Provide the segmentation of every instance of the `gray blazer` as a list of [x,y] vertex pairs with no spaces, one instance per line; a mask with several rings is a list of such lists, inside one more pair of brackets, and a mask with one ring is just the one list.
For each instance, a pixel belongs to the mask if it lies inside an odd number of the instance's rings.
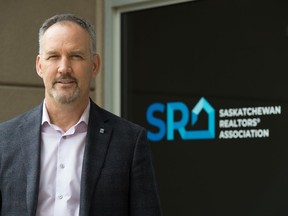
[[[161,215],[159,198],[152,164],[150,148],[149,144],[146,138],[146,132],[143,128],[116,116],[102,109],[91,101],[91,104],[86,146],[84,155],[81,184],[80,207],[80,216],[157,216]],[[36,212],[39,187],[41,126],[42,104],[30,111],[4,123],[0,123],[0,216],[34,216]],[[105,133],[99,130],[103,128]]]

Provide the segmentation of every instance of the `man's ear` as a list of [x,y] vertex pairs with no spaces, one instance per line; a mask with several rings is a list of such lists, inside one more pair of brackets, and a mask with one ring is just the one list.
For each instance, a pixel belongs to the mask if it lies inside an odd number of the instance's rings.
[[40,78],[43,78],[42,68],[40,67],[42,67],[41,64],[41,59],[40,55],[37,55],[36,60],[36,69],[37,73]]
[[95,54],[93,57],[93,67],[92,76],[95,77],[97,77],[95,76],[99,73],[100,69],[100,66],[101,62],[99,54]]

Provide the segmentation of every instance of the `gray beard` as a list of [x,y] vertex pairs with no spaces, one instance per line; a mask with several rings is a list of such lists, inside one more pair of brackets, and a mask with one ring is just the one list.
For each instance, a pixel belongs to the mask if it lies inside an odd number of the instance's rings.
[[79,97],[80,93],[80,88],[78,87],[74,90],[76,91],[73,91],[71,95],[66,96],[62,96],[58,94],[58,92],[54,89],[53,89],[50,91],[49,92],[50,97],[54,98],[56,101],[62,104],[70,104],[74,102]]

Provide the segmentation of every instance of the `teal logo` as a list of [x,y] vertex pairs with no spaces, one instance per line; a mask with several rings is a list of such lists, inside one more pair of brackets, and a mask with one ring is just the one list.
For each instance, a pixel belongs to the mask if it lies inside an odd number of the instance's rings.
[[[186,104],[182,102],[168,102],[166,105],[162,103],[154,103],[149,106],[146,113],[146,118],[148,123],[156,129],[156,133],[150,130],[149,129],[147,135],[149,140],[154,141],[159,141],[165,139],[170,140],[174,140],[175,136],[175,133],[179,133],[181,139],[185,140],[208,139],[215,139],[215,109],[211,105],[206,99],[202,97],[194,107],[191,111]],[[187,129],[188,125],[192,129],[199,120],[199,116],[201,112],[205,112],[208,116],[207,129],[203,130],[199,130]],[[160,118],[158,114],[166,114],[165,119]],[[180,119],[178,116],[176,119],[176,113],[180,114]]]

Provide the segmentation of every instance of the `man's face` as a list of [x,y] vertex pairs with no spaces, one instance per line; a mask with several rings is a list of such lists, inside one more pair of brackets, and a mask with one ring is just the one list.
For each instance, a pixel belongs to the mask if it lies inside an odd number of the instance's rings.
[[88,33],[77,24],[70,22],[64,22],[60,23],[57,23],[48,28],[44,34],[41,41],[41,53],[37,56],[36,63],[37,74],[42,78],[45,86],[45,96],[47,100],[51,99],[62,104],[67,104],[72,103],[75,101],[83,101],[89,99],[89,91],[91,78],[97,74],[99,66],[99,57],[90,53],[90,38]]

